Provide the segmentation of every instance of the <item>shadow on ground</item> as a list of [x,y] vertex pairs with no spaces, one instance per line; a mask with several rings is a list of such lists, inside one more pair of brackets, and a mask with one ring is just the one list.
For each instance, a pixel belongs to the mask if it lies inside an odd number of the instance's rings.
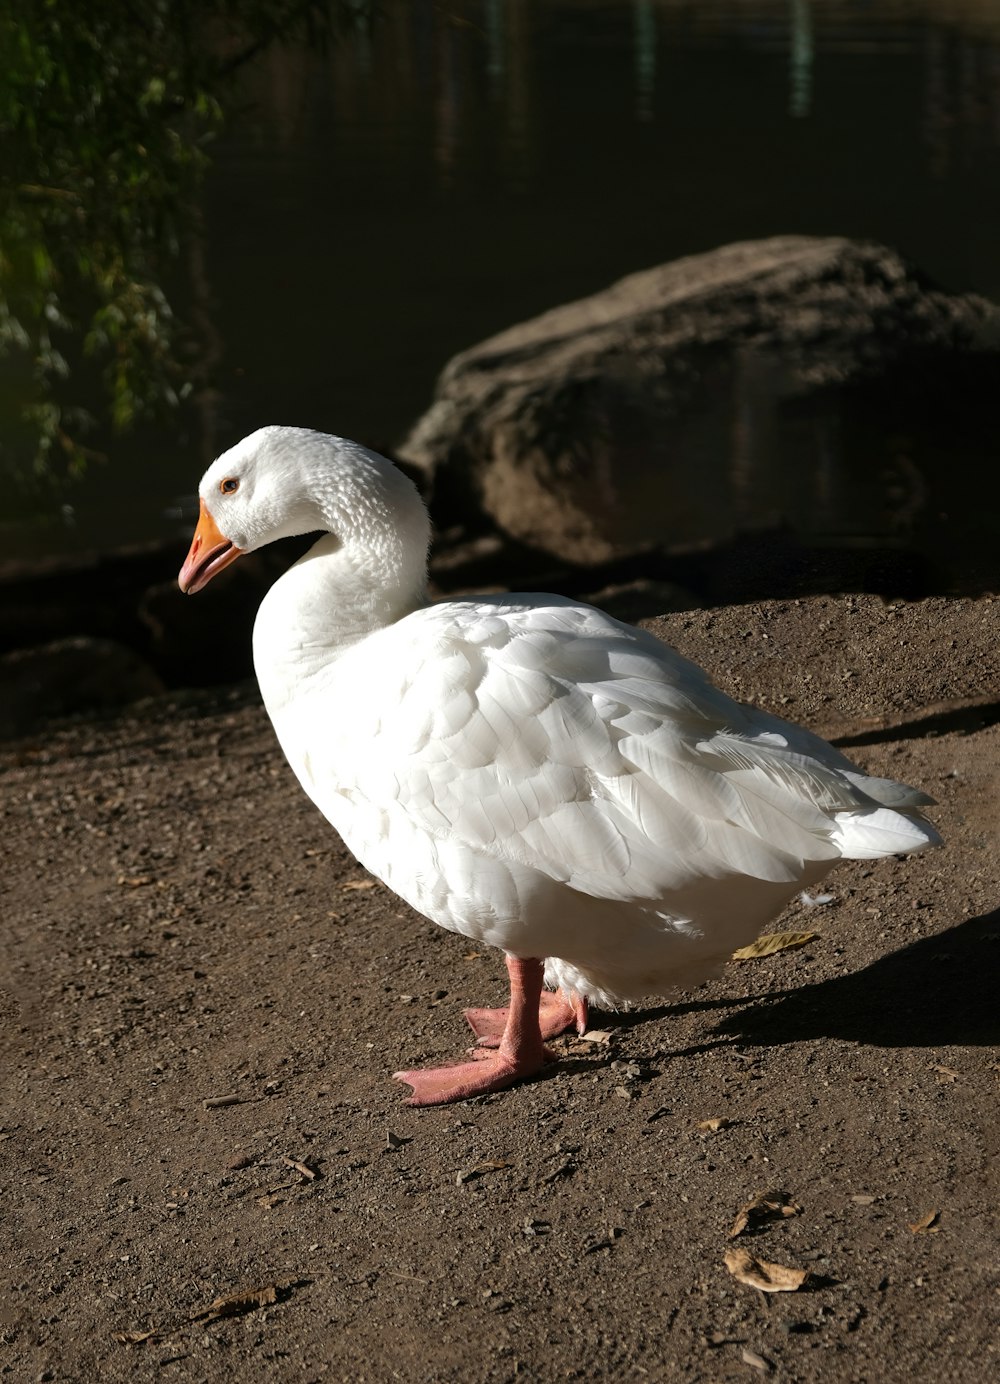
[[720,1021],[715,1032],[766,1045],[776,1045],[823,1037],[887,1047],[934,1047],[952,1044],[983,1046],[1000,1042],[1000,1007],[997,1000],[997,959],[1000,954],[1000,908],[890,954],[857,972],[781,993],[770,1004],[760,1002]]

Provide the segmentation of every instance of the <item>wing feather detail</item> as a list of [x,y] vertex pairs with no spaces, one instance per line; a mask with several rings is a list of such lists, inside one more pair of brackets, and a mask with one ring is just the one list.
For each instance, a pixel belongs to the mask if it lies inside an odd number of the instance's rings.
[[384,696],[370,672],[357,692],[359,711],[351,735],[337,740],[337,774],[376,805],[390,804],[432,837],[524,865],[597,898],[659,900],[701,879],[738,875],[788,884],[802,876],[804,862],[829,861],[843,852],[845,815],[869,813],[864,844],[897,839],[877,807],[905,812],[927,799],[888,780],[870,780],[817,737],[733,701],[710,683],[703,672],[652,637],[585,606],[531,597],[452,602],[413,613],[366,643],[369,668],[375,639],[386,668]]

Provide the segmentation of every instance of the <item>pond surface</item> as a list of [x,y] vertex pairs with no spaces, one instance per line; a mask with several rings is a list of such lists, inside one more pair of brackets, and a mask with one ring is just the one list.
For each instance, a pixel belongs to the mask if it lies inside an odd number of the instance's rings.
[[[301,48],[267,51],[244,72],[202,189],[202,237],[187,252],[174,302],[197,322],[215,386],[184,412],[177,430],[153,428],[110,442],[108,464],[93,466],[68,495],[65,514],[4,525],[6,557],[110,546],[187,530],[178,497],[192,497],[202,468],[216,453],[262,423],[287,422],[338,432],[390,450],[430,401],[436,375],[450,355],[494,332],[647,266],[732,241],[789,232],[869,237],[893,245],[947,287],[1000,298],[1000,7],[991,0],[746,0],[607,0],[384,0],[379,22],[321,54]],[[760,496],[761,507],[781,516],[787,506],[781,493]],[[982,499],[959,493],[952,508],[974,510]],[[854,541],[866,540],[862,513]]]

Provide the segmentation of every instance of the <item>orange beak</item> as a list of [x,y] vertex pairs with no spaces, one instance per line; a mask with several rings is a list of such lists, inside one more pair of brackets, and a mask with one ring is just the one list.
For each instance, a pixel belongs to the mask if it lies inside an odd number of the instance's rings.
[[202,500],[200,504],[200,516],[188,554],[178,576],[178,585],[183,593],[193,594],[200,590],[220,571],[244,553],[223,535]]

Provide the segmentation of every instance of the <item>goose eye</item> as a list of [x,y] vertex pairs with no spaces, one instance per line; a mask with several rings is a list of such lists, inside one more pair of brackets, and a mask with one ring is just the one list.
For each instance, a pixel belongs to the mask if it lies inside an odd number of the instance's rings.
[[238,478],[226,478],[220,484],[220,492],[224,494],[232,493],[238,490],[240,482]]

